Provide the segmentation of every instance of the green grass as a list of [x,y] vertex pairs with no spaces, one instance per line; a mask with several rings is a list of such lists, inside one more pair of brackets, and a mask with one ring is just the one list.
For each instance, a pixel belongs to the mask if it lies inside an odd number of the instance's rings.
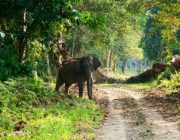
[[97,84],[98,87],[118,87],[116,88],[120,87],[118,88],[123,87],[127,87],[142,88],[147,88],[148,89],[157,87],[157,84],[154,82],[148,82],[146,83],[136,83],[126,84],[120,83],[110,84],[106,83],[102,84]]
[[[94,131],[98,126],[103,118],[103,114],[100,108],[94,101],[90,100],[86,97],[82,98],[79,98],[75,95],[72,96],[72,99],[64,98],[60,93],[54,92],[54,84],[45,83],[43,81],[31,78],[19,78],[15,79],[11,79],[3,83],[0,83],[0,139],[5,140],[25,140],[29,139],[34,140],[53,140],[62,139],[66,140],[75,139],[82,139],[86,138],[92,139],[96,137]],[[19,125],[21,121],[25,125]]]
[[124,86],[130,86],[136,88],[148,88],[146,89],[155,88],[157,87],[157,84],[153,81],[148,81],[150,82],[142,83],[134,83],[128,84],[124,84]]

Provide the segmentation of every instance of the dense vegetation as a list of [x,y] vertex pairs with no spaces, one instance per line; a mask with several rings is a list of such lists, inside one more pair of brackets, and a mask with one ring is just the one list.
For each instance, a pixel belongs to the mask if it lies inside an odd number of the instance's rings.
[[125,68],[135,68],[140,71],[149,66],[155,61],[163,61],[168,62],[171,56],[180,53],[179,38],[179,19],[178,15],[179,11],[179,3],[175,1],[167,2],[155,1],[157,2],[143,1],[123,1],[119,2],[113,1],[89,1],[73,0],[59,2],[58,0],[50,3],[47,1],[32,1],[30,2],[26,1],[2,1],[1,5],[0,21],[1,27],[0,31],[1,35],[0,59],[1,73],[0,79],[4,81],[7,77],[22,74],[30,74],[32,70],[38,70],[41,74],[48,69],[48,59],[50,59],[50,65],[54,66],[58,53],[58,47],[61,46],[61,41],[65,42],[70,50],[70,55],[72,56],[79,57],[85,55],[90,55],[99,57],[104,67],[109,68],[115,71],[122,69],[123,73]]
[[[176,54],[180,54],[180,32],[179,28],[180,24],[180,3],[175,0],[170,1],[132,0],[121,1],[109,0],[93,0],[89,1],[77,0],[55,0],[51,1],[33,0],[30,1],[26,0],[1,0],[0,5],[0,100],[0,137],[12,139],[19,138],[24,139],[29,138],[33,139],[47,137],[51,139],[52,134],[56,137],[68,138],[79,137],[78,133],[82,134],[80,130],[85,130],[89,137],[93,137],[93,130],[102,118],[102,114],[97,105],[92,101],[85,99],[79,99],[75,96],[72,100],[64,99],[59,94],[55,94],[53,90],[55,81],[56,71],[56,65],[60,57],[59,50],[62,46],[62,41],[66,44],[70,51],[70,56],[75,57],[79,57],[89,55],[99,57],[102,63],[102,69],[113,71],[122,74],[127,74],[127,71],[138,73],[143,71],[151,67],[152,63],[157,61],[161,61],[169,64],[170,57]],[[167,89],[168,93],[180,93],[180,72],[170,67],[159,76],[156,82],[158,87],[162,87]],[[12,134],[16,129],[16,124],[21,121],[24,121],[26,127],[22,128],[21,134]],[[33,72],[37,72],[39,78],[34,80],[33,76]],[[56,125],[61,122],[63,125]],[[49,123],[44,126],[45,122]]]
[[98,125],[103,116],[102,112],[97,104],[87,98],[80,99],[75,95],[70,99],[64,97],[60,94],[54,92],[54,84],[44,83],[42,80],[38,79],[23,77],[25,78],[20,78],[10,79],[4,83],[0,83],[0,107],[1,111],[0,120],[0,135],[1,139],[49,139],[76,139],[91,138],[91,139],[95,137],[94,130]]

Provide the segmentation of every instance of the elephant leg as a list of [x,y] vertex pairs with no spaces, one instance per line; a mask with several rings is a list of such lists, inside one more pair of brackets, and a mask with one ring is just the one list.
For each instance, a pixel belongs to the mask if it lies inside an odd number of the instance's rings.
[[83,81],[85,80],[81,80],[78,82],[79,90],[79,97],[83,97],[83,92],[84,82]]
[[57,79],[56,84],[55,91],[59,91],[59,89],[64,83],[64,81]]
[[92,99],[92,89],[93,83],[91,77],[88,81],[87,79],[87,87],[88,95],[89,99]]
[[69,87],[72,85],[68,84],[65,84],[65,94],[68,95],[69,95]]

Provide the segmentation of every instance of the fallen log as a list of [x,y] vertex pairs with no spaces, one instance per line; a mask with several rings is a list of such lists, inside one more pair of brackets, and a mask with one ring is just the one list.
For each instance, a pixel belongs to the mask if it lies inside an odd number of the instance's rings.
[[138,75],[134,76],[132,76],[125,81],[125,83],[135,83],[142,82],[146,82],[153,78],[156,78],[161,72],[165,71],[165,69],[167,65],[168,64],[166,64],[162,62],[157,62],[153,64],[151,69],[146,70],[146,71]]

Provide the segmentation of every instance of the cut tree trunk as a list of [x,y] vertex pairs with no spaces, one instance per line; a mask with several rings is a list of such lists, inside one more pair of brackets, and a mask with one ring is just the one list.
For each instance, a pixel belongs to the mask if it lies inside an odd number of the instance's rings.
[[142,82],[146,82],[152,79],[152,78],[156,78],[161,72],[165,71],[165,69],[167,65],[167,64],[161,62],[158,62],[154,63],[151,69],[149,69],[146,71],[138,75],[134,76],[132,76],[125,81],[127,83],[135,83]]

